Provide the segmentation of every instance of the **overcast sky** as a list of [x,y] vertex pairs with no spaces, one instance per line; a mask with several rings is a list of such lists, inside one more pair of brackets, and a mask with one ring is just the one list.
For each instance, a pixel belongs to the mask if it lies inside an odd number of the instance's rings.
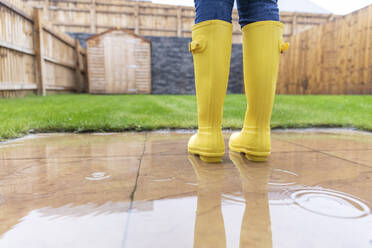
[[311,1],[315,3],[321,7],[322,7],[336,14],[346,14],[366,6],[370,4],[372,4],[372,0],[313,0]]
[[[370,4],[372,4],[372,0],[311,0],[311,1],[335,14],[346,14],[366,6]],[[193,6],[194,0],[153,0],[153,2],[158,3],[171,4],[175,4],[179,5],[180,4],[184,5]],[[292,0],[295,1],[297,0]]]

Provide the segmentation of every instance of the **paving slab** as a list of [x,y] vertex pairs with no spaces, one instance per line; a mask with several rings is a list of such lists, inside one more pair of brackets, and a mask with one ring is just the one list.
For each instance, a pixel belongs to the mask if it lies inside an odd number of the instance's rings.
[[45,134],[31,135],[24,138],[11,141],[1,144],[0,155],[0,159],[24,159],[47,158],[60,158],[83,157],[100,157],[123,156],[140,156],[143,154],[145,139],[145,133],[122,133],[114,134],[110,133],[82,134],[55,134]]
[[352,151],[327,151],[326,153],[330,155],[332,155],[336,157],[351,161],[358,163],[362,165],[368,166],[372,168],[372,150],[356,150]]
[[368,132],[352,131],[351,130],[345,131],[338,130],[328,131],[311,132],[307,131],[295,132],[291,131],[287,132],[278,132],[274,133],[274,137],[280,140],[289,142],[296,145],[319,151],[339,151],[362,150],[372,150],[372,133]]
[[[206,164],[196,156],[187,154],[186,146],[191,132],[163,132],[108,134],[40,134],[0,144],[0,247],[135,247],[290,247],[351,247],[372,248],[372,217],[371,213],[372,193],[371,138],[367,132],[307,132],[273,132],[273,153],[267,163],[251,163],[240,154],[227,151],[222,164]],[[226,131],[224,135],[227,142],[230,133]]]

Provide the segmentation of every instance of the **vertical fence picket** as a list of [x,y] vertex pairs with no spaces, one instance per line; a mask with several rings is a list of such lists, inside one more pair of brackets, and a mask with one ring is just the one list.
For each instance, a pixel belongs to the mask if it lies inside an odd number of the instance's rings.
[[35,55],[37,67],[36,74],[38,88],[37,89],[39,95],[45,96],[46,94],[46,69],[44,57],[44,46],[43,29],[42,14],[40,10],[36,9],[34,11],[34,29],[36,33],[35,38]]

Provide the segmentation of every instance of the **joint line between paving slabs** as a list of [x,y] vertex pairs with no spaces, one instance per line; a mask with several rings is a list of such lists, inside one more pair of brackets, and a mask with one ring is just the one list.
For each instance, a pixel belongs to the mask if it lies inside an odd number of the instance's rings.
[[140,171],[143,159],[146,151],[147,137],[148,134],[146,132],[145,137],[143,151],[140,158],[138,170],[137,172],[135,184],[132,192],[131,193],[130,197],[131,201],[131,206],[132,208],[132,204],[134,200],[134,196],[136,191],[139,177],[140,173]]
[[146,131],[145,135],[145,139],[144,142],[143,151],[139,161],[138,171],[137,172],[135,184],[130,196],[130,205],[128,211],[128,217],[126,222],[125,225],[124,235],[122,247],[124,248],[125,247],[125,243],[127,239],[129,223],[130,222],[130,218],[133,207],[134,202],[134,198],[138,183],[138,179],[139,179],[142,162],[146,151],[147,138],[148,134]]
[[308,149],[314,152],[317,152],[324,155],[335,158],[348,162],[364,167],[371,168],[371,167],[365,164],[357,162],[358,161],[353,161],[339,156],[327,153],[327,151],[323,151],[314,149],[305,145],[299,144],[292,142],[288,141],[284,141],[286,142],[295,145],[303,147]]

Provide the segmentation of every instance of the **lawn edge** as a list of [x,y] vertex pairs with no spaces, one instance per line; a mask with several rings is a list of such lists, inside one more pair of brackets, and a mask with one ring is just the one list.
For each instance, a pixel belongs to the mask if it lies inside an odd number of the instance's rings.
[[[60,133],[86,134],[95,133],[112,133],[135,132],[149,132],[164,131],[168,132],[183,131],[185,132],[190,131],[195,131],[198,129],[195,127],[186,128],[184,127],[161,127],[157,128],[137,127],[131,127],[127,128],[90,129],[83,130],[75,129],[68,129],[70,130],[62,129],[37,129],[39,130],[32,129],[27,132],[23,132],[11,137],[0,137],[0,144],[14,140],[22,138],[28,135],[37,134]],[[330,125],[326,124],[314,125],[310,124],[306,125],[299,124],[301,125],[273,125],[272,128],[273,131],[283,130],[283,131],[315,129],[335,129],[355,131],[361,131],[365,132],[372,133],[372,128],[367,128],[343,125]],[[241,128],[231,127],[223,127],[223,131],[239,131]]]

